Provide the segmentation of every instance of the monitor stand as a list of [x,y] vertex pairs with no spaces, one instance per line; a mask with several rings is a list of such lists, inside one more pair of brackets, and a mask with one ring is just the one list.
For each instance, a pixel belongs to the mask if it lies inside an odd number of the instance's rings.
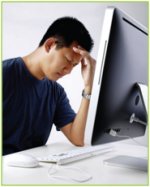
[[[139,170],[146,171],[147,173],[148,167],[148,160],[145,158],[136,157],[132,156],[122,155],[121,155],[108,159],[104,160],[104,164],[116,166],[127,168],[137,169]],[[146,112],[146,116],[148,113],[148,87],[145,85],[140,83],[136,83],[136,85],[138,89],[142,99],[142,102]],[[133,118],[135,117],[134,115],[130,117],[132,117],[130,122],[131,122],[138,119],[139,120],[138,118]],[[144,124],[142,125],[147,125],[147,123],[140,120],[139,123]]]
[[[142,84],[140,83],[136,83],[135,86],[136,86],[139,93],[141,97],[142,103],[145,111],[146,117],[148,113],[148,89],[147,85]],[[132,113],[131,117],[130,115],[130,119],[129,121],[130,123],[137,122],[143,125],[147,126],[147,122],[145,122],[141,120],[137,117],[136,118],[135,113]]]
[[146,114],[148,114],[148,86],[144,84],[138,83],[136,83],[136,85],[140,93],[142,100],[144,108],[145,108]]

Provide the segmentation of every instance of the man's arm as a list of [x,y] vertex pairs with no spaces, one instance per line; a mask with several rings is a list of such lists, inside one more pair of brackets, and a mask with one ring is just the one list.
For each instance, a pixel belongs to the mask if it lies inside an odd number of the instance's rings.
[[[73,122],[61,128],[61,130],[70,141],[74,144],[79,146],[83,146],[84,144],[84,135],[87,117],[89,105],[89,100],[83,97],[77,114]],[[74,52],[75,52],[81,55],[82,57],[81,63],[82,75],[84,82],[84,89],[85,93],[90,94],[91,94],[93,81],[95,69],[95,61],[90,55],[88,52],[80,48],[73,48]]]

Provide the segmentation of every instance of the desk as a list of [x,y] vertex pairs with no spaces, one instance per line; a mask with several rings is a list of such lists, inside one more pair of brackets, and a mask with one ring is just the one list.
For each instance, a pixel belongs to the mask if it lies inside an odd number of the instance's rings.
[[[114,146],[114,151],[104,154],[78,161],[73,163],[67,164],[67,166],[74,166],[82,168],[87,171],[91,174],[93,178],[89,181],[85,183],[80,184],[101,184],[99,185],[107,184],[120,185],[124,184],[129,185],[147,185],[148,181],[148,176],[147,172],[131,169],[123,168],[112,166],[104,165],[103,160],[120,154],[133,156],[146,157],[147,155],[147,148],[142,146],[131,145],[124,142],[115,143],[107,144]],[[14,184],[12,185],[19,184],[36,184],[40,185],[49,184],[74,184],[70,180],[68,181],[57,179],[52,179],[48,176],[48,172],[50,165],[49,163],[40,163],[40,166],[36,168],[23,168],[11,167],[7,166],[7,158],[12,155],[8,155],[3,157],[2,172],[2,184]],[[23,153],[27,153],[35,157],[39,156],[43,156],[51,154],[65,151],[78,148],[68,143],[57,142],[51,144],[31,149],[21,152]]]

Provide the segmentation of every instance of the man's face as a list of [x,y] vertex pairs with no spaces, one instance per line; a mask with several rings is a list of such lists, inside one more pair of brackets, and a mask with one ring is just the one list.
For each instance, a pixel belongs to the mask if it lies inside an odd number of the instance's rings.
[[79,64],[81,60],[81,56],[73,51],[73,47],[77,47],[77,45],[76,44],[72,44],[68,49],[68,47],[64,47],[59,49],[56,49],[56,45],[52,46],[49,51],[45,57],[44,61],[42,64],[42,70],[44,74],[48,79],[53,80],[55,81],[64,76],[70,73],[75,66]]

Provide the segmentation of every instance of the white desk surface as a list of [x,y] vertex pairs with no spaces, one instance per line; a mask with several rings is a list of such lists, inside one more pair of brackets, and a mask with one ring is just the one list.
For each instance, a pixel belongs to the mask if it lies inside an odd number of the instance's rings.
[[[148,185],[148,173],[143,171],[118,167],[114,166],[107,165],[103,163],[103,160],[110,158],[117,155],[127,155],[145,158],[147,155],[147,148],[142,146],[133,145],[127,144],[124,142],[120,142],[118,143],[112,143],[107,145],[114,145],[114,151],[104,154],[78,161],[73,163],[67,164],[67,166],[74,166],[82,168],[90,174],[93,178],[87,182],[81,184],[91,184],[108,185],[120,185],[124,184],[129,185]],[[48,184],[72,184],[76,183],[69,180],[53,179],[49,177],[48,173],[49,167],[52,165],[48,163],[40,163],[40,166],[36,168],[23,168],[13,167],[7,166],[7,158],[12,155],[3,156],[2,169],[2,184],[14,184],[12,185],[19,184],[26,184],[30,185],[35,184],[41,185]],[[33,156],[44,156],[55,153],[62,152],[73,149],[78,148],[68,143],[57,142],[51,144],[23,151],[25,153],[27,153]]]

